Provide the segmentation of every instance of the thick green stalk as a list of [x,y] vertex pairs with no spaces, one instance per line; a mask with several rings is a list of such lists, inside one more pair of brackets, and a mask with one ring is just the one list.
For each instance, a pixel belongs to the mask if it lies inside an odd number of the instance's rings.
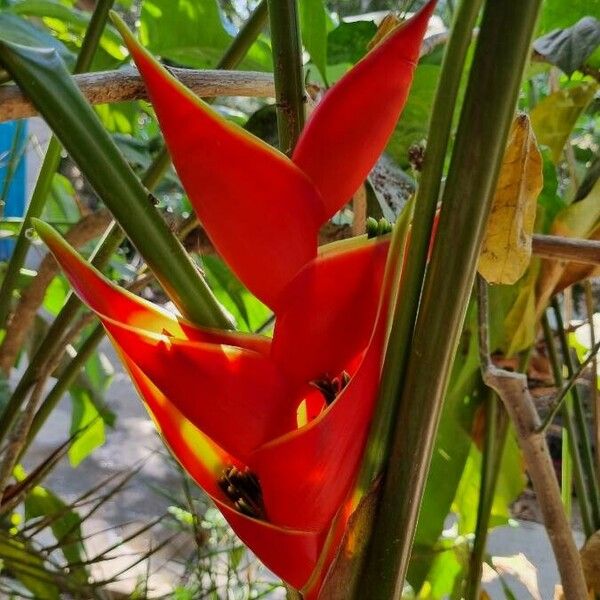
[[287,154],[291,154],[296,144],[304,124],[305,94],[303,81],[302,60],[302,51],[299,22],[297,0],[267,0],[269,15],[273,56],[277,109],[277,117],[280,149]]
[[[600,528],[600,489],[598,483],[592,450],[592,444],[589,433],[589,429],[582,401],[576,384],[572,386],[571,394],[575,416],[575,423],[579,440],[583,466],[589,487],[589,493],[592,510],[594,529]],[[550,301],[557,324],[557,331],[564,363],[567,369],[567,374],[571,380],[576,376],[576,368],[568,341],[558,300],[556,296]]]
[[[572,398],[568,398],[563,406],[562,414],[564,426],[568,434],[568,446],[573,469],[574,483],[581,514],[584,532],[587,538],[594,532],[592,506],[583,468],[574,422]],[[542,316],[542,324],[546,345],[556,387],[561,388],[563,384],[562,365],[558,357],[558,352],[554,340],[554,335],[545,312]],[[570,494],[570,488],[565,493]]]
[[[53,179],[60,163],[61,153],[61,146],[56,136],[52,136],[46,152],[38,178],[35,186],[4,278],[0,287],[0,328],[4,328],[9,312],[13,293],[22,267],[31,243],[28,233],[31,227],[31,219],[39,217],[42,212],[50,191]],[[90,67],[114,0],[98,0],[94,13],[87,28],[74,70],[75,74],[87,71]]]
[[482,455],[481,476],[477,518],[473,546],[470,556],[469,565],[465,586],[464,599],[469,600],[479,600],[482,568],[494,498],[510,421],[507,413],[495,393],[489,390],[486,405],[486,428]]
[[258,37],[264,28],[268,17],[268,11],[267,0],[261,0],[242,28],[241,28],[229,47],[216,65],[215,69],[234,69],[239,65],[246,55],[249,49]]
[[447,46],[429,128],[430,133],[414,211],[411,240],[405,265],[399,264],[402,270],[402,290],[392,318],[392,326],[388,343],[379,396],[360,477],[361,487],[366,490],[374,477],[380,473],[383,462],[389,451],[391,433],[398,409],[397,399],[410,349],[409,341],[414,327],[427,259],[432,227],[436,211],[448,142],[465,59],[481,4],[481,0],[463,0],[460,5]]
[[484,12],[444,193],[438,231],[430,265],[427,272],[401,395],[399,416],[396,425],[380,503],[358,597],[374,600],[387,600],[401,596],[443,401],[475,276],[482,238],[511,124],[541,0],[508,3],[503,0],[487,0]]

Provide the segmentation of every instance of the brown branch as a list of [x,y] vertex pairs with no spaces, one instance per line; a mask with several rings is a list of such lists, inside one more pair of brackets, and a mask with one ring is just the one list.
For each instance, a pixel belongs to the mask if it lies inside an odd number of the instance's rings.
[[[40,264],[36,276],[29,285],[22,293],[19,301],[8,323],[6,333],[0,346],[0,371],[7,375],[13,366],[26,334],[30,331],[36,314],[44,299],[47,288],[54,277],[58,272],[58,267],[52,255],[48,253]],[[106,210],[101,210],[85,216],[69,230],[65,236],[66,240],[73,246],[79,247],[102,234],[111,220],[110,213]]]
[[[273,77],[270,73],[214,70],[198,70],[170,68],[170,72],[200,97],[233,96],[274,97]],[[75,81],[87,99],[92,104],[114,103],[148,98],[144,84],[137,70],[131,66],[119,70],[75,75]],[[0,87],[0,122],[37,115],[37,110],[14,83]]]
[[533,254],[544,258],[590,264],[596,265],[600,264],[600,241],[572,238],[544,235],[533,235],[533,240],[532,244]]
[[528,387],[526,375],[500,369],[492,363],[489,348],[487,285],[480,276],[478,285],[480,356],[484,382],[499,395],[514,425],[519,445],[523,453],[527,467],[542,513],[545,527],[551,543],[561,578],[565,600],[581,600],[587,597],[587,587],[580,558],[569,523],[561,502],[561,495],[545,436],[539,432],[540,420]]
[[[200,97],[239,96],[275,98],[275,91],[273,75],[269,73],[220,70],[199,70],[176,68],[169,68],[170,72]],[[75,75],[75,82],[91,104],[114,103],[148,98],[144,84],[137,70],[132,67],[126,67],[119,70]],[[37,114],[37,110],[14,83],[0,87],[0,122],[33,116]],[[430,36],[424,40],[421,50],[421,56],[425,56],[447,41],[448,33],[444,32]]]

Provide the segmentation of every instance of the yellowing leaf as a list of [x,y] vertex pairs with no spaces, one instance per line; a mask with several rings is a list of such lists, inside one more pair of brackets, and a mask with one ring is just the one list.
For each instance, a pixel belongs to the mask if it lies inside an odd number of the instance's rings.
[[559,90],[549,95],[537,104],[531,113],[531,119],[534,131],[539,143],[550,147],[552,158],[555,163],[559,162],[566,142],[578,118],[592,99],[598,88],[596,83],[586,82],[576,86]]
[[489,283],[513,284],[524,274],[529,263],[531,254],[531,240],[535,219],[537,198],[543,186],[542,160],[528,116],[520,113],[512,124],[493,202],[492,211],[488,222],[479,263],[479,272]]

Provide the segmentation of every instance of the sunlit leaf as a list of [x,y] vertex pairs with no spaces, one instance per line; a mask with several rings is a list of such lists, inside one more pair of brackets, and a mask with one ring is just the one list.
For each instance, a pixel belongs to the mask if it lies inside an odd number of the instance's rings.
[[[140,36],[142,44],[152,52],[181,65],[198,68],[214,68],[233,38],[232,24],[226,23],[216,0],[206,0],[191,2],[187,0],[144,0],[140,18]],[[258,70],[271,70],[271,59],[268,45],[262,39],[252,46],[242,64],[242,68]]]
[[537,198],[543,186],[542,161],[529,120],[525,114],[521,114],[514,121],[509,136],[492,205],[492,209],[487,225],[478,266],[479,272],[489,283],[513,284],[522,276],[530,261],[532,237],[536,214]]
[[73,67],[75,63],[75,59],[74,54],[67,49],[65,45],[51,35],[46,31],[30,23],[26,20],[8,12],[2,12],[0,15],[0,36],[4,39],[9,40],[15,43],[43,48],[54,48],[69,67]]
[[104,422],[93,401],[89,391],[77,385],[73,385],[69,391],[72,401],[72,419],[70,431],[71,435],[81,432],[73,442],[69,450],[68,454],[71,466],[76,467],[97,448],[105,443],[105,431]]
[[598,88],[598,83],[585,82],[581,84],[556,91],[539,102],[531,112],[531,121],[538,143],[548,146],[551,150],[553,159],[556,164],[560,161],[563,149],[577,120],[592,99]]
[[305,47],[310,55],[312,61],[319,70],[322,76],[326,79],[327,52],[327,39],[328,27],[331,22],[325,6],[323,0],[300,0],[299,4],[300,12],[300,19],[302,39]]

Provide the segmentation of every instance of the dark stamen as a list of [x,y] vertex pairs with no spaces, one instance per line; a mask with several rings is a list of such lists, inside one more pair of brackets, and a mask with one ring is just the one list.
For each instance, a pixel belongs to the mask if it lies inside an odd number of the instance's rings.
[[318,389],[324,396],[326,404],[329,405],[333,402],[350,381],[350,377],[347,372],[343,371],[339,377],[332,378],[325,376],[319,379],[310,382],[310,384]]
[[259,481],[256,475],[247,468],[242,471],[234,466],[230,466],[225,469],[222,476],[218,482],[221,489],[232,502],[239,512],[253,518],[264,520],[266,518],[262,494]]

